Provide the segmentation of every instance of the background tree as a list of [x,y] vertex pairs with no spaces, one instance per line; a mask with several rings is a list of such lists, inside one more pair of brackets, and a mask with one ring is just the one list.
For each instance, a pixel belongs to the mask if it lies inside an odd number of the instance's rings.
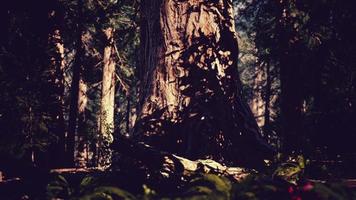
[[56,140],[56,136],[54,132],[56,121],[57,120],[48,116],[52,116],[53,110],[52,104],[55,93],[53,85],[50,83],[53,78],[48,68],[50,65],[50,60],[47,53],[49,30],[50,25],[48,15],[49,14],[50,2],[42,2],[43,6],[37,9],[32,5],[24,2],[23,7],[18,7],[17,0],[8,4],[2,8],[3,22],[4,28],[1,32],[1,56],[0,60],[1,76],[1,84],[5,86],[1,88],[1,93],[4,98],[1,99],[1,116],[0,123],[3,127],[1,130],[1,154],[9,154],[15,157],[30,161],[34,164],[48,166],[49,164],[45,158],[44,152],[50,144]]
[[58,1],[54,0],[55,1],[50,1],[49,6],[48,14],[49,20],[49,27],[48,44],[49,48],[48,53],[50,57],[50,64],[49,68],[50,72],[50,83],[52,86],[53,93],[52,98],[50,101],[54,103],[51,104],[52,110],[51,116],[56,120],[53,126],[53,132],[57,138],[55,143],[51,145],[49,152],[49,156],[53,156],[59,158],[54,162],[52,162],[52,167],[58,167],[64,164],[63,156],[65,153],[65,140],[67,129],[66,130],[65,115],[65,74],[64,72],[66,67],[65,58],[65,50],[62,36],[63,32],[64,20],[64,8],[62,4]]
[[[349,13],[350,2],[337,3],[333,1],[317,1],[312,3],[304,1],[248,1],[239,3],[240,13],[242,17],[238,26],[242,31],[252,37],[257,50],[255,54],[260,62],[269,63],[272,76],[272,89],[276,84],[278,100],[275,105],[277,109],[276,116],[273,120],[272,129],[281,137],[282,153],[300,152],[318,159],[335,158],[336,154],[341,154],[345,157],[352,157],[353,151],[346,140],[353,138],[352,132],[353,128],[349,126],[352,122],[352,117],[354,110],[352,103],[347,106],[349,90],[347,85],[351,86],[355,67],[350,56],[354,51],[352,38],[343,34],[347,28],[356,26],[349,21],[355,18],[354,14],[347,14],[342,17],[338,13]],[[349,53],[340,54],[339,47],[347,49]],[[330,120],[337,116],[340,121]],[[334,133],[342,131],[342,136]],[[320,103],[328,106],[321,108]],[[335,146],[342,146],[346,148],[340,148]],[[343,22],[348,22],[348,26]],[[340,113],[350,113],[345,115]]]

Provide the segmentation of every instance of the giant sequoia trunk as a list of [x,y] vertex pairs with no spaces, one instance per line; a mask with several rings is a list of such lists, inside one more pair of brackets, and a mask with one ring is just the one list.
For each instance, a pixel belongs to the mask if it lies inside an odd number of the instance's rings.
[[271,150],[267,144],[261,140],[258,127],[247,104],[242,99],[239,76],[237,71],[238,49],[237,39],[235,34],[232,2],[228,0],[213,1],[197,0],[147,0],[142,2],[141,42],[142,46],[140,75],[141,81],[141,114],[135,131],[137,137],[157,147],[186,156],[190,158],[209,157],[228,163],[248,164],[257,165],[263,159],[271,155]]

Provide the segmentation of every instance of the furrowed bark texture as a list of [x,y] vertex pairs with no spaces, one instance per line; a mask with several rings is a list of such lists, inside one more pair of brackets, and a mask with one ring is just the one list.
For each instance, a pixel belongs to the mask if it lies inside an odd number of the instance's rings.
[[[237,69],[238,51],[237,39],[235,34],[232,2],[228,0],[213,1],[195,0],[147,0],[142,3],[141,41],[142,45],[141,80],[141,100],[142,104],[138,132],[146,142],[191,158],[208,157],[228,162],[237,162],[255,165],[270,152],[268,146],[260,139],[258,127],[247,104],[241,98],[240,82]],[[253,157],[249,156],[253,153]]]

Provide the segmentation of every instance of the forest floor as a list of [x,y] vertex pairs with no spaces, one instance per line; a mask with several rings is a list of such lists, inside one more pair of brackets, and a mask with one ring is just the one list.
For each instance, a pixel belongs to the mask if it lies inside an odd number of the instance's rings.
[[29,170],[27,176],[21,177],[10,177],[0,181],[0,199],[10,200],[15,199],[244,199],[255,200],[264,199],[319,200],[336,199],[341,200],[356,199],[356,178],[345,171],[348,167],[342,162],[326,161],[314,162],[301,170],[296,170],[297,164],[292,162],[270,168],[265,173],[236,167],[227,167],[210,160],[191,161],[184,158],[178,157],[184,164],[184,170],[175,169],[172,162],[167,161],[159,168],[152,170],[143,165],[135,165],[131,167],[123,166],[105,170],[97,168],[71,168],[53,169],[47,172]]
[[5,171],[0,168],[0,191],[0,199],[8,200],[17,199],[71,199],[75,200],[100,199],[204,199],[279,200],[341,200],[356,199],[356,162],[352,161],[332,160],[314,160],[306,162],[302,156],[283,162],[270,163],[269,167],[259,171],[238,167],[229,167],[210,159],[192,160],[165,152],[159,151],[146,145],[132,143],[128,139],[126,143],[122,141],[120,146],[115,147],[111,166],[107,169],[97,168],[76,168],[42,169],[36,167],[24,165],[20,162],[13,162]]

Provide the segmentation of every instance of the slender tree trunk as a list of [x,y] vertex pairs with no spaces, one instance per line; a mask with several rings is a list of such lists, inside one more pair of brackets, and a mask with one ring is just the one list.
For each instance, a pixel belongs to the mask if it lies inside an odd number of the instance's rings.
[[266,80],[265,93],[264,100],[265,98],[264,116],[264,125],[263,129],[264,135],[269,135],[271,130],[270,123],[270,113],[271,95],[271,89],[272,91],[271,85],[272,87],[271,79],[271,75],[270,64],[268,60],[266,63]]
[[33,119],[34,121],[33,116],[34,115],[33,113],[31,105],[28,110],[28,124],[26,128],[27,128],[29,137],[30,137],[31,153],[31,161],[33,165],[36,165],[36,158],[35,153],[36,155],[35,148],[34,140],[33,123]]
[[265,122],[264,115],[264,108],[263,110],[264,104],[264,100],[262,92],[262,88],[265,81],[264,79],[265,75],[266,75],[264,70],[263,69],[263,65],[259,66],[256,66],[255,69],[254,82],[253,91],[252,110],[253,113],[256,119],[258,126],[260,127],[264,126]]
[[183,1],[165,0],[147,0],[141,2],[142,19],[141,34],[141,67],[140,71],[141,81],[141,109],[140,118],[136,126],[136,132],[139,138],[166,150],[189,156],[191,158],[211,157],[222,161],[261,166],[262,159],[270,156],[271,150],[267,144],[261,140],[259,130],[255,120],[247,104],[242,100],[239,77],[237,69],[238,51],[238,46],[234,28],[233,6],[231,1],[227,0],[210,2],[201,0],[187,0]]
[[99,165],[109,164],[110,160],[109,155],[105,155],[105,149],[102,149],[107,147],[103,146],[106,140],[109,144],[113,141],[114,121],[115,99],[115,83],[116,75],[115,71],[114,50],[113,44],[114,40],[114,28],[106,28],[104,31],[106,41],[106,45],[104,49],[103,60],[103,73],[101,105],[100,128],[100,133],[103,141],[99,145],[100,150],[99,151]]
[[71,85],[70,98],[69,124],[68,130],[68,134],[66,140],[66,150],[67,166],[74,166],[75,154],[75,137],[77,132],[78,120],[78,110],[79,98],[80,90],[79,92],[80,85],[81,75],[83,64],[84,50],[82,38],[83,30],[84,29],[82,20],[83,10],[83,0],[77,0],[77,28],[76,49],[75,60],[73,66],[73,72]]
[[297,44],[291,44],[290,42],[293,37],[293,30],[291,22],[289,20],[290,11],[288,8],[288,2],[284,0],[279,2],[280,8],[280,22],[277,28],[278,37],[280,38],[280,60],[279,67],[280,71],[281,93],[280,97],[281,101],[280,110],[281,108],[282,134],[283,142],[282,147],[283,151],[288,154],[299,151],[302,144],[301,140],[302,136],[301,128],[302,126],[302,110],[303,106],[302,87],[300,84],[301,77],[299,56],[294,54],[293,49]]
[[300,88],[297,83],[299,82],[298,74],[295,70],[285,69],[291,67],[288,64],[281,67],[281,106],[282,128],[284,141],[283,148],[286,154],[301,150],[301,144],[302,130],[301,132],[302,122],[301,124],[302,116],[303,102],[300,93]]
[[85,112],[87,105],[88,100],[87,93],[87,85],[84,81],[82,77],[80,77],[79,85],[78,106],[78,117],[77,128],[75,136],[75,146],[74,150],[75,160],[75,165],[79,167],[86,167],[88,163],[88,157],[87,159],[88,149],[88,143],[86,129],[86,119]]
[[50,82],[53,87],[53,92],[56,99],[54,99],[55,104],[52,116],[55,121],[53,129],[53,133],[57,136],[58,140],[57,140],[56,144],[51,146],[49,155],[58,158],[54,161],[51,161],[50,164],[53,167],[59,167],[64,164],[63,156],[65,152],[65,138],[66,130],[64,118],[65,110],[64,98],[65,94],[64,77],[65,62],[64,55],[65,50],[62,38],[62,34],[61,32],[64,18],[63,13],[63,9],[58,1],[54,0],[51,5],[49,12],[49,18],[51,27],[48,40],[50,48],[50,64],[51,78]]
[[128,137],[130,133],[130,120],[131,104],[131,100],[129,94],[127,96],[127,102],[126,117],[126,133]]

